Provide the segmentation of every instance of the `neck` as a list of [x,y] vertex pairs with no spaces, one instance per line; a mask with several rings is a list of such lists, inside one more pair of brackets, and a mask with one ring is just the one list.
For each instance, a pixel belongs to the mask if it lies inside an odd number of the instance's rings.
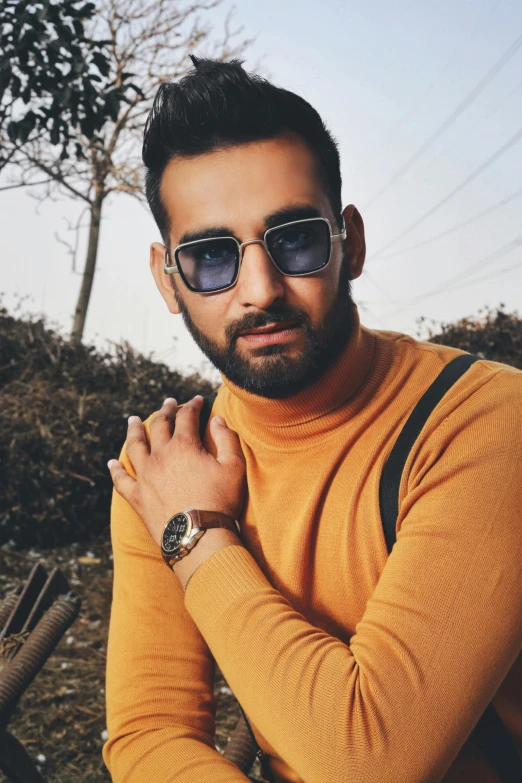
[[291,443],[294,448],[299,440],[304,443],[310,439],[327,433],[342,421],[353,415],[378,386],[390,365],[392,358],[390,350],[386,351],[374,332],[361,327],[357,309],[354,305],[351,335],[343,351],[323,375],[298,393],[277,399],[269,399],[244,390],[222,375],[227,394],[227,413],[232,425],[247,441],[256,440],[275,446]]

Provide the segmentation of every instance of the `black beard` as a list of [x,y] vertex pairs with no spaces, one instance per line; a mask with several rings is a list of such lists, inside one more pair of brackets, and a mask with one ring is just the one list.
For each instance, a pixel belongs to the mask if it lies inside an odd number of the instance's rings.
[[[222,347],[196,327],[183,301],[174,288],[174,294],[185,324],[197,345],[215,367],[237,386],[249,392],[266,398],[277,399],[292,396],[316,381],[324,374],[340,355],[348,342],[353,329],[353,303],[350,284],[348,259],[344,258],[342,266],[337,295],[319,328],[315,329],[310,325],[307,313],[300,309],[276,304],[261,312],[248,314],[232,326],[225,329],[226,347]],[[252,363],[237,351],[237,339],[240,332],[270,324],[289,321],[300,326],[304,332],[305,346],[299,357],[292,359],[285,355],[285,344],[274,344],[256,348],[256,357],[265,356],[266,360],[258,363],[254,371]]]

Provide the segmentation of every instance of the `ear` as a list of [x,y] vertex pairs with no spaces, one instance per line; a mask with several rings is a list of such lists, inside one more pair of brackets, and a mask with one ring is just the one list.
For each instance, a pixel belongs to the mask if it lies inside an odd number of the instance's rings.
[[149,261],[151,270],[156,284],[159,291],[165,301],[170,312],[174,314],[179,314],[180,310],[176,300],[174,289],[176,285],[173,275],[165,273],[163,268],[166,249],[162,243],[158,242],[153,242],[150,248],[150,257]]
[[345,221],[347,236],[346,244],[350,252],[350,267],[352,280],[358,278],[362,272],[366,255],[366,249],[364,225],[363,220],[357,208],[353,205],[349,205],[343,211],[343,216]]

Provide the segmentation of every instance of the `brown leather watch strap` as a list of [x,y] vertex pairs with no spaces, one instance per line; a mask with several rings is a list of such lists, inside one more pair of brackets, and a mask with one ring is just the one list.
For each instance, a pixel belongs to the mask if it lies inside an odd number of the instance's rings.
[[186,513],[190,514],[194,524],[194,527],[206,529],[217,528],[225,528],[239,535],[238,525],[233,518],[220,512],[200,510],[198,509],[189,509]]

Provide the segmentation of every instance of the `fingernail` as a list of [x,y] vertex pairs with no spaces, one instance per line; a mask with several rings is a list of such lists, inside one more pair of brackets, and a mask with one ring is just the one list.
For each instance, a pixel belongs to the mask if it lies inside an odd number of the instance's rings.
[[112,459],[107,462],[107,467],[108,467],[110,471],[110,469],[113,464],[117,462],[115,459]]
[[165,405],[169,403],[176,403],[176,402],[175,398],[169,397],[164,400],[163,405]]
[[224,419],[219,415],[215,415],[214,419],[218,424],[222,426],[226,426],[225,423]]
[[201,395],[195,395],[194,400],[203,400],[203,396]]
[[133,415],[128,418],[128,424],[130,425],[140,421],[140,417],[135,415]]

